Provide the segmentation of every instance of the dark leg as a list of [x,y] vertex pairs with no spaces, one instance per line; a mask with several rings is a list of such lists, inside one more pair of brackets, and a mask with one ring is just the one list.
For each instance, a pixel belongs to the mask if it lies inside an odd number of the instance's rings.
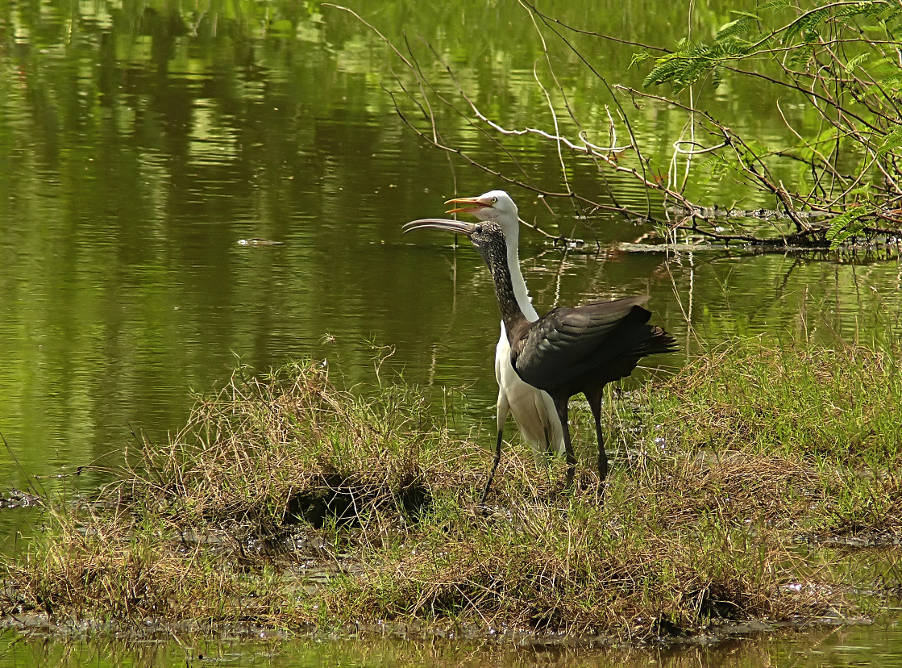
[[484,504],[488,494],[493,478],[496,469],[499,463],[501,455],[503,430],[499,427],[498,432],[494,460],[482,494],[479,503],[480,505]]
[[572,486],[575,470],[576,459],[573,450],[570,438],[568,419],[568,401],[569,397],[566,397],[561,400],[555,399],[554,403],[562,426],[566,452],[567,470],[567,475],[566,484],[568,488]]
[[608,460],[606,454],[601,426],[601,404],[603,391],[603,387],[594,391],[585,393],[593,415],[595,423],[596,434],[598,445],[598,468],[600,483],[603,484],[606,478],[608,471]]
[[552,448],[552,444],[550,438],[550,428],[546,425],[543,430],[545,438],[545,459],[547,463],[548,458],[554,454]]

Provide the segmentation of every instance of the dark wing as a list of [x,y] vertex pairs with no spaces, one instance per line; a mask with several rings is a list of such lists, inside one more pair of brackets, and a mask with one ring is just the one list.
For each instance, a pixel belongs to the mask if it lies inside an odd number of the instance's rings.
[[651,313],[641,306],[647,301],[647,297],[631,297],[612,301],[593,303],[574,308],[556,308],[525,329],[512,346],[512,363],[523,380],[531,385],[545,389],[566,387],[587,377],[597,381],[609,381],[629,374],[642,356],[656,352],[666,352],[673,349],[674,340],[659,328],[647,325]]

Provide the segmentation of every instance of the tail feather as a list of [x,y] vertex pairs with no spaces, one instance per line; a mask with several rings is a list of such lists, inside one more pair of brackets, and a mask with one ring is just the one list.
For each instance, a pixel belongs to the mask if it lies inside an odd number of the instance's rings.
[[662,353],[674,352],[679,349],[675,339],[668,333],[660,327],[655,325],[649,326],[649,335],[637,346],[636,351],[639,356],[643,356]]

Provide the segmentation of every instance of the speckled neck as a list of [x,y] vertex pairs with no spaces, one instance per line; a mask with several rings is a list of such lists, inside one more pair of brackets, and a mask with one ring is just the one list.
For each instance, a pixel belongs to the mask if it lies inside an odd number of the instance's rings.
[[484,259],[493,277],[494,287],[499,308],[509,340],[515,324],[526,319],[517,298],[509,265],[508,247],[500,227],[487,224],[483,226],[484,231],[476,245]]
[[523,314],[527,320],[534,321],[538,319],[538,314],[531,302],[526,284],[521,271],[518,252],[518,226],[515,222],[510,231],[505,233],[507,267],[510,274],[513,295]]

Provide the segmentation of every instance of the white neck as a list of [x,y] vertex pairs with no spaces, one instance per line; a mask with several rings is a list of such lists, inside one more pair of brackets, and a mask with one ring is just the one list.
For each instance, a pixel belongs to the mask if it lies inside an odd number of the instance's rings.
[[527,320],[533,322],[537,320],[539,316],[531,302],[526,284],[521,272],[518,251],[518,224],[516,223],[512,226],[508,226],[511,231],[505,234],[507,261],[510,273],[514,296],[520,309]]

